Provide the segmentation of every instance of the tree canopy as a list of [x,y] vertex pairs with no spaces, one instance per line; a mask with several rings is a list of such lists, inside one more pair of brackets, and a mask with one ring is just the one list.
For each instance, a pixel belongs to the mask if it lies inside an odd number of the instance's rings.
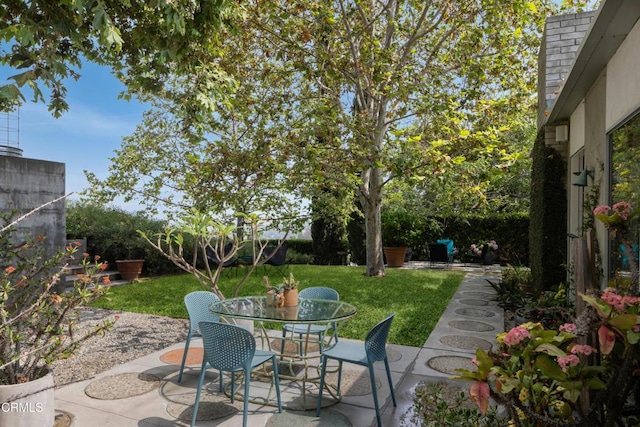
[[[321,213],[352,210],[355,196],[361,204],[366,224],[367,275],[384,276],[380,227],[380,211],[385,199],[383,188],[397,178],[417,185],[425,199],[444,188],[458,210],[474,207],[460,202],[462,192],[476,192],[476,202],[487,197],[487,190],[494,188],[498,199],[510,198],[508,172],[513,170],[523,152],[508,149],[517,137],[520,147],[528,136],[536,93],[536,58],[545,16],[560,9],[555,2],[540,0],[474,0],[465,2],[404,0],[244,1],[244,19],[237,22],[237,30],[220,37],[218,70],[236,81],[237,90],[226,99],[214,100],[217,114],[205,114],[182,100],[190,98],[199,81],[181,74],[167,80],[164,103],[155,104],[160,111],[149,114],[137,132],[128,139],[113,160],[112,175],[102,182],[93,179],[96,188],[145,200],[160,200],[168,188],[186,194],[187,205],[205,205],[222,210],[231,206],[249,213],[267,208],[273,199],[299,208],[300,203],[276,196],[284,191],[303,195],[322,206]],[[247,194],[269,195],[262,204]],[[471,177],[452,181],[451,177]]]
[[213,100],[234,84],[216,65],[220,52],[217,48],[220,32],[233,30],[233,22],[242,15],[242,8],[233,0],[208,1],[176,0],[133,1],[127,0],[5,0],[0,5],[0,64],[14,68],[19,72],[9,78],[10,82],[0,85],[0,110],[9,110],[25,100],[25,84],[31,91],[35,102],[47,102],[50,111],[57,117],[67,110],[66,89],[69,79],[79,79],[83,61],[92,61],[110,66],[129,89],[125,96],[156,94],[172,90],[164,84],[171,75],[184,75],[193,81],[194,90],[182,101],[192,105],[191,111],[210,111]]

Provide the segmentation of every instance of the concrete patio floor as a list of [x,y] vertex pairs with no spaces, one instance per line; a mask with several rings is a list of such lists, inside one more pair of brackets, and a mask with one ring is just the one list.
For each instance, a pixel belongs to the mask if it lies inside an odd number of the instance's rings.
[[[376,381],[384,426],[413,425],[403,420],[413,406],[414,388],[422,382],[430,382],[450,379],[458,367],[472,369],[471,360],[477,347],[490,348],[495,341],[495,335],[503,330],[503,311],[491,300],[493,291],[485,279],[496,278],[500,273],[499,267],[486,268],[455,265],[450,268],[467,270],[466,276],[426,343],[420,348],[388,344],[388,353],[398,407],[393,407],[383,363],[376,363]],[[56,389],[56,410],[69,415],[71,426],[107,427],[189,426],[199,373],[199,363],[189,365],[180,384],[176,381],[180,364],[171,363],[170,354],[180,353],[185,343],[180,343],[102,373],[92,379],[72,384]],[[275,406],[252,402],[249,406],[248,426],[282,426],[346,426],[367,427],[377,425],[368,372],[357,366],[346,363],[343,367],[342,401],[323,408],[319,418],[314,410],[292,410],[286,408],[297,407],[315,408],[318,389],[308,383],[304,384],[304,402],[301,397],[302,381],[281,381],[281,392],[284,409],[279,415]],[[197,426],[242,426],[242,401],[237,399],[233,405],[225,394],[218,392],[217,373],[210,370],[201,401]],[[251,399],[268,399],[271,404],[276,405],[270,381],[251,378]],[[425,268],[424,263],[410,263],[406,268]],[[200,340],[193,340],[190,347],[195,349],[201,346]],[[326,391],[323,395],[323,403],[331,403]],[[335,373],[327,382],[335,381]]]

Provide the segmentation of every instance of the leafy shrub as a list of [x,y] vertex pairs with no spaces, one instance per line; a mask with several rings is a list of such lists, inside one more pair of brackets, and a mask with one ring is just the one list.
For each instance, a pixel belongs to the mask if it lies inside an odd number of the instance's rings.
[[491,408],[484,416],[473,404],[468,397],[467,393],[459,388],[441,381],[437,383],[420,383],[415,390],[415,395],[413,399],[414,405],[403,417],[403,425],[424,427],[459,426],[493,427],[493,426],[506,425],[505,421],[498,416],[494,408]]
[[[144,212],[130,213],[115,207],[105,207],[87,203],[75,202],[69,202],[66,209],[67,239],[87,238],[87,252],[91,255],[100,255],[103,260],[114,266],[117,259],[145,259],[144,272],[149,275],[156,275],[177,272],[177,268],[161,254],[146,243],[136,231],[141,230],[152,236],[164,229],[165,221],[150,218]],[[190,250],[193,246],[186,243],[184,247]]]
[[531,273],[528,268],[519,266],[507,266],[502,272],[502,279],[498,282],[487,280],[496,293],[495,299],[500,307],[505,310],[514,311],[525,304],[529,291],[532,287],[532,282]]

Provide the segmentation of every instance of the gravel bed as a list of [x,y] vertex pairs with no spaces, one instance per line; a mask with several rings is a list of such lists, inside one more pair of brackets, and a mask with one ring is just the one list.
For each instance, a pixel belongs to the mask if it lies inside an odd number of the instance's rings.
[[80,319],[76,326],[78,333],[91,328],[104,320],[116,318],[115,324],[101,336],[96,336],[82,343],[79,349],[69,358],[56,361],[52,364],[55,385],[59,386],[91,378],[95,375],[119,365],[165,348],[173,344],[186,339],[188,328],[188,319],[177,319],[161,316],[93,308],[82,308]]

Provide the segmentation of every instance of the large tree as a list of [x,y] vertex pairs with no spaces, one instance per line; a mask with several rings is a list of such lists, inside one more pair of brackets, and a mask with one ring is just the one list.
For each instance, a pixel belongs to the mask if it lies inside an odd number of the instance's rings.
[[183,102],[192,104],[191,112],[210,112],[215,98],[232,86],[232,81],[217,67],[219,35],[223,28],[232,28],[233,21],[241,16],[242,8],[235,0],[160,0],[146,1],[112,0],[4,0],[0,5],[0,64],[17,69],[18,73],[9,77],[10,82],[0,85],[0,110],[13,108],[25,100],[24,85],[29,87],[35,101],[48,102],[49,108],[56,117],[69,108],[65,100],[67,79],[79,79],[83,61],[92,61],[110,66],[114,72],[129,88],[128,97],[133,93],[160,93],[170,89],[165,84],[169,75],[188,75],[195,84],[193,92]]
[[[509,1],[477,0],[463,2],[396,0],[337,0],[329,2],[288,1],[247,3],[248,17],[260,25],[265,45],[294,64],[301,80],[299,87],[300,105],[309,119],[309,136],[297,152],[300,169],[316,171],[315,177],[336,187],[352,189],[358,198],[365,216],[367,275],[384,276],[380,216],[385,184],[397,177],[432,179],[450,164],[465,161],[465,154],[479,144],[488,145],[508,132],[512,123],[533,103],[537,51],[544,19],[552,6],[551,2],[518,0]],[[319,139],[317,128],[325,131]]]
[[[470,153],[485,151],[484,159],[490,159],[496,141],[505,142],[534,100],[536,54],[544,18],[554,3],[541,0],[476,0],[463,2],[403,0],[265,1],[243,2],[247,18],[238,32],[225,34],[217,66],[240,84],[234,101],[219,106],[221,114],[212,117],[191,113],[191,106],[181,102],[190,96],[193,79],[175,79],[164,94],[172,101],[166,109],[182,121],[172,129],[189,132],[182,137],[191,144],[190,157],[212,144],[225,152],[226,167],[213,170],[200,161],[197,175],[204,184],[209,176],[233,174],[233,169],[243,169],[245,147],[266,143],[288,170],[287,183],[307,184],[307,196],[322,205],[326,211],[352,208],[355,194],[363,209],[366,222],[367,274],[373,276],[385,275],[381,250],[380,215],[385,185],[394,178],[437,179],[445,169],[475,158]],[[114,170],[131,169],[132,158],[140,161],[137,167],[156,183],[154,190],[159,195],[162,163],[153,158],[125,155],[124,149],[114,163]],[[235,145],[209,138],[214,128],[233,128],[232,115],[249,131],[245,144]],[[265,116],[256,135],[246,105]],[[181,186],[189,195],[207,194],[202,185]],[[122,181],[112,188],[130,192],[131,181]],[[256,89],[275,91],[276,98],[259,94]],[[140,134],[132,138],[126,148],[133,149]],[[274,175],[255,172],[267,181]],[[227,200],[234,200],[236,193],[226,193]],[[328,196],[335,200],[329,203],[322,200]]]

